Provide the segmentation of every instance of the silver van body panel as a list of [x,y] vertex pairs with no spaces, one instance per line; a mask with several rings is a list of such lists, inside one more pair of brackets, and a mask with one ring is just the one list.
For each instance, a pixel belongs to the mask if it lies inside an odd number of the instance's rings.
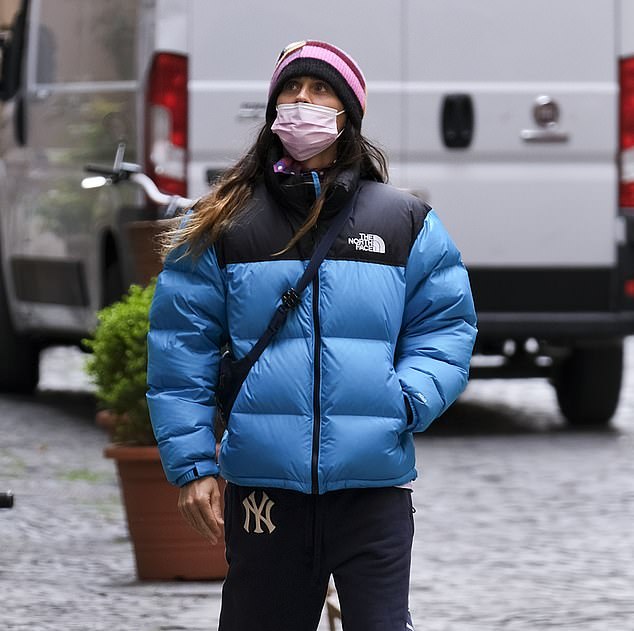
[[[207,169],[221,169],[241,154],[253,141],[256,133],[262,123],[272,69],[281,50],[288,43],[302,39],[320,39],[339,44],[360,63],[369,82],[367,115],[364,121],[364,133],[382,144],[389,154],[395,155],[400,149],[403,133],[400,112],[402,85],[397,82],[402,72],[401,19],[400,3],[359,0],[346,0],[345,7],[337,0],[322,0],[317,10],[308,11],[305,5],[290,5],[286,3],[268,3],[260,6],[246,1],[214,3],[203,0],[191,0],[190,79],[191,125],[195,133],[190,135],[190,193],[195,196],[205,191],[206,180],[203,176]],[[393,81],[389,90],[373,91],[372,81]],[[207,42],[205,56],[195,53],[201,41]],[[354,20],[354,31],[351,27],[352,16],[357,16]]]
[[[442,2],[407,2],[407,70],[405,101],[406,130],[404,187],[416,189],[421,182],[461,249],[467,265],[484,267],[507,266],[612,266],[616,260],[617,122],[617,84],[615,50],[617,23],[615,3],[602,0],[584,0],[582,8],[576,0],[533,0],[529,2],[497,0],[475,3],[450,0]],[[444,94],[467,93],[473,100],[475,115],[475,139],[467,150],[451,150],[444,146],[435,121],[441,109]],[[546,95],[557,103],[561,114],[555,128],[568,136],[565,142],[525,142],[521,132],[540,129],[532,114],[537,98]],[[448,28],[447,15],[459,16]]]

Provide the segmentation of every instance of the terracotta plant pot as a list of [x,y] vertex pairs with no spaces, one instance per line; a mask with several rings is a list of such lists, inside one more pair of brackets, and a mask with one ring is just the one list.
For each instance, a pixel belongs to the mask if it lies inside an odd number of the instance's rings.
[[[161,464],[157,447],[134,447],[111,445],[105,449],[105,456],[116,461],[130,534],[134,548],[138,578],[142,580],[217,580],[226,577],[227,567],[223,540],[213,546],[186,523],[177,508],[178,489],[167,482]],[[222,493],[224,491],[224,481],[220,480]]]

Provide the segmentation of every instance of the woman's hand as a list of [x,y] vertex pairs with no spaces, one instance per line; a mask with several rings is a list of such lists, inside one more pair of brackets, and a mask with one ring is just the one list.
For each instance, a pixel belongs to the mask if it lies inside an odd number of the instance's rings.
[[206,477],[192,481],[181,488],[178,503],[179,511],[189,524],[198,532],[215,545],[222,535],[223,520],[220,500],[220,492],[217,480],[213,477]]

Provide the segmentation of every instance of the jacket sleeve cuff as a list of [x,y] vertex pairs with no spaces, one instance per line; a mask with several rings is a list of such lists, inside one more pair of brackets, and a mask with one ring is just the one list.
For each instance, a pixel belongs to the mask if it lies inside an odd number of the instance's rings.
[[180,487],[185,485],[194,480],[210,476],[217,477],[219,474],[219,468],[216,462],[210,461],[205,461],[207,462],[196,463],[193,467],[177,478],[175,484]]

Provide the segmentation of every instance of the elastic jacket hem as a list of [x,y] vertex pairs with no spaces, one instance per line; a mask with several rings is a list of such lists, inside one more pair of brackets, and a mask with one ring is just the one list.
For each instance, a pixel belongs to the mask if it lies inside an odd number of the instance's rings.
[[[326,493],[345,489],[374,488],[399,486],[415,480],[418,474],[416,469],[412,468],[405,474],[396,478],[388,479],[353,479],[339,480],[331,483],[327,482],[320,484],[319,495]],[[297,491],[306,494],[311,494],[312,492],[310,481],[303,483],[297,480],[254,477],[248,477],[234,476],[223,470],[223,478],[229,482],[241,486],[266,487],[280,488]]]

